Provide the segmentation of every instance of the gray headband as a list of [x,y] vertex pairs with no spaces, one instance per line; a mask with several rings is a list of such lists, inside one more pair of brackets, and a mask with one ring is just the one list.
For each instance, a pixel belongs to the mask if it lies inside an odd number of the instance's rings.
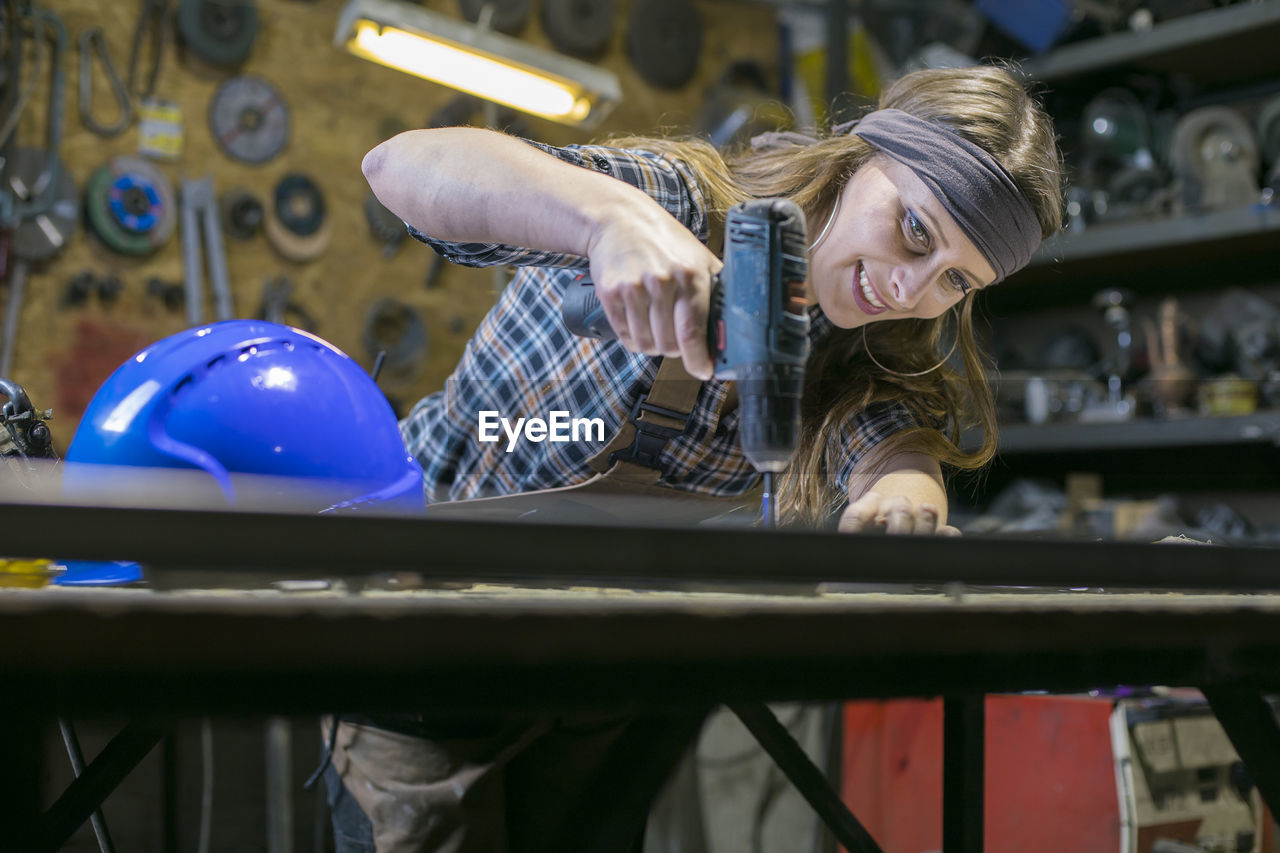
[[1010,175],[988,152],[937,122],[922,119],[897,109],[882,109],[869,113],[855,123],[835,128],[857,135],[877,149],[911,169],[926,185],[994,269],[999,282],[1026,265],[1041,242],[1041,227],[1033,207],[1016,185]]

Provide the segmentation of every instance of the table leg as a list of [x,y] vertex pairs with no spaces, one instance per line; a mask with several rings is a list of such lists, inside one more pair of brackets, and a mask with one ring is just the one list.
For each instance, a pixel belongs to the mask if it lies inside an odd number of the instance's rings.
[[1247,769],[1250,777],[1272,814],[1280,814],[1280,726],[1270,705],[1262,694],[1256,690],[1236,687],[1214,687],[1200,689]]
[[980,694],[944,697],[943,813],[943,853],[982,853],[984,840],[985,714],[985,697]]

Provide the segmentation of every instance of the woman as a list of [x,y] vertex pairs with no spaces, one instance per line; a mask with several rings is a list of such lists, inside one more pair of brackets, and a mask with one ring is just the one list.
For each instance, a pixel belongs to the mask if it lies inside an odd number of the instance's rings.
[[[819,139],[777,133],[726,159],[701,142],[625,138],[610,145],[556,149],[469,127],[412,131],[383,143],[365,157],[364,172],[381,202],[406,221],[411,233],[456,263],[518,265],[518,274],[474,336],[446,389],[421,401],[401,426],[408,445],[424,466],[428,499],[440,501],[519,493],[579,483],[622,464],[599,442],[484,442],[477,436],[478,413],[494,410],[511,419],[559,410],[604,419],[610,437],[624,428],[667,363],[679,358],[693,378],[711,380],[704,335],[711,278],[721,265],[713,249],[727,208],[747,198],[787,197],[803,208],[810,230],[811,356],[806,369],[802,444],[780,487],[780,503],[793,523],[823,524],[838,512],[839,529],[951,534],[941,467],[976,468],[991,458],[994,446],[994,408],[972,333],[972,296],[1024,266],[1040,241],[1060,228],[1060,159],[1049,118],[1007,70],[987,67],[915,72],[885,91],[878,110]],[[631,803],[631,825],[613,813],[612,825],[634,834],[656,783],[695,730],[697,722],[628,718],[616,727],[594,725],[573,745],[575,728],[545,722],[493,727],[478,741],[405,725],[386,742],[371,725],[339,725],[329,782],[341,813],[345,791],[357,794],[360,832],[380,838],[378,849],[492,849],[494,843],[532,849],[566,842],[544,807],[528,808],[540,786],[496,782],[504,768],[557,737],[588,771],[557,781],[572,790],[608,791],[613,803]],[[644,462],[672,493],[741,496],[757,479],[739,448],[730,384],[712,380],[699,383],[682,431],[669,430],[651,453],[620,458]],[[576,339],[563,328],[559,306],[566,285],[589,274],[619,343]],[[611,751],[630,736],[626,775],[601,777]],[[972,454],[958,448],[959,428],[970,421],[984,428],[985,442]],[[501,843],[475,834],[506,802]],[[576,808],[564,824],[582,832],[590,809]],[[471,795],[485,785],[506,793],[476,800]],[[963,374],[948,363],[953,348],[962,353]],[[510,778],[534,779],[525,766]],[[513,814],[540,815],[523,824]]]

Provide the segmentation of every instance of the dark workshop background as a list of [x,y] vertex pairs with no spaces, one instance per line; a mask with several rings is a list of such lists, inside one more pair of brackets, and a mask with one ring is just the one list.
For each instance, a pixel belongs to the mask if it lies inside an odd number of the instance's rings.
[[[445,266],[431,289],[424,285],[435,253],[408,240],[386,257],[382,242],[372,234],[362,209],[369,189],[359,168],[363,155],[395,128],[422,127],[455,97],[453,91],[349,55],[331,44],[341,4],[338,0],[258,0],[259,30],[247,61],[238,69],[218,69],[194,59],[168,27],[155,95],[179,105],[185,126],[182,154],[176,162],[153,161],[177,188],[183,178],[213,177],[216,194],[246,187],[265,203],[277,181],[287,172],[302,171],[321,187],[334,230],[330,246],[315,262],[297,263],[282,259],[261,234],[249,240],[224,239],[237,317],[257,315],[265,281],[284,275],[294,284],[293,299],[314,318],[314,331],[370,368],[374,359],[363,343],[367,315],[378,300],[391,297],[414,309],[426,328],[427,348],[412,368],[385,372],[380,384],[401,410],[444,382],[469,336],[495,298],[492,273]],[[148,279],[179,283],[184,279],[180,227],[158,253],[134,259],[107,248],[81,224],[66,250],[30,274],[11,378],[25,387],[37,408],[52,408],[56,449],[64,453],[86,403],[111,371],[139,348],[187,326],[184,309],[171,310],[147,290]],[[777,38],[774,11],[768,6],[711,0],[697,4],[702,24],[702,48],[693,78],[675,91],[646,85],[627,59],[622,41],[628,3],[616,4],[617,32],[599,63],[620,75],[622,102],[602,126],[589,133],[535,118],[523,119],[517,129],[550,143],[584,142],[603,134],[653,131],[660,124],[687,129],[709,85],[733,59],[753,59],[769,68],[775,63]],[[48,6],[64,20],[70,43],[62,62],[67,77],[61,157],[82,192],[91,174],[116,156],[138,154],[139,124],[108,140],[85,129],[78,116],[78,37],[88,27],[102,27],[115,68],[125,76],[140,4],[57,0]],[[284,152],[259,166],[233,160],[215,143],[208,118],[210,102],[220,85],[239,73],[260,76],[278,88],[287,105],[292,130]],[[119,277],[124,289],[108,306],[94,296],[78,307],[64,306],[69,281],[83,271]],[[22,145],[44,144],[46,83],[41,80],[17,131]],[[94,58],[93,115],[105,125],[118,115],[102,65]],[[548,45],[537,14],[532,14],[520,37],[543,48]],[[378,340],[395,344],[403,325],[378,329]],[[451,16],[459,13],[452,0],[434,0],[428,7]],[[150,58],[144,48],[137,76],[144,80]]]
[[[826,98],[825,57],[837,50],[846,56],[845,83],[861,94],[834,105],[843,118],[882,83],[908,68],[992,58],[1016,60],[1046,99],[1065,152],[1069,187],[1065,232],[1044,246],[1028,267],[980,299],[981,332],[995,357],[1001,430],[999,456],[982,474],[952,480],[952,521],[971,533],[1072,532],[1086,537],[1152,540],[1171,535],[1218,543],[1280,540],[1280,251],[1280,206],[1280,0],[1038,0],[689,0],[701,27],[692,77],[673,89],[648,83],[627,51],[627,15],[640,0],[617,0],[610,44],[598,62],[621,77],[622,101],[601,127],[589,131],[503,114],[512,130],[558,145],[625,133],[706,133],[736,107],[745,107],[757,127],[822,116]],[[167,23],[155,95],[179,105],[184,128],[181,158],[153,163],[177,187],[184,178],[212,177],[217,195],[244,187],[265,201],[285,173],[301,171],[321,186],[333,240],[315,261],[286,261],[263,236],[224,240],[237,317],[258,315],[265,283],[285,275],[317,333],[371,368],[369,311],[388,298],[410,310],[372,328],[381,343],[395,345],[412,315],[425,327],[426,349],[379,381],[400,412],[443,383],[494,296],[494,273],[444,265],[428,286],[435,253],[408,240],[390,247],[371,232],[363,208],[369,191],[359,169],[363,154],[397,129],[427,126],[455,101],[454,92],[348,55],[332,45],[340,0],[255,0],[260,26],[247,60],[237,68],[214,68],[195,59]],[[180,229],[154,254],[140,259],[109,250],[81,220],[66,250],[32,270],[19,323],[12,374],[38,408],[52,408],[56,448],[64,454],[86,403],[111,370],[139,348],[187,326],[186,311],[153,295],[149,281],[172,287],[184,279]],[[190,720],[105,805],[120,850],[192,849],[200,797],[201,726]],[[110,158],[139,152],[138,125],[108,140],[85,129],[79,117],[79,38],[87,28],[102,27],[114,66],[124,75],[142,1],[50,0],[68,31],[62,158],[80,192]],[[266,833],[263,732],[258,721],[215,720],[217,850],[260,850]],[[214,141],[207,114],[216,91],[238,74],[256,75],[280,89],[292,126],[285,150],[260,166],[231,160]],[[298,849],[327,849],[323,814],[312,794],[296,793],[292,813]],[[291,720],[295,782],[315,768],[320,748],[314,719]],[[16,132],[22,145],[43,144],[47,87],[41,80]],[[68,301],[70,283],[84,273],[121,282],[119,295]],[[101,123],[117,115],[102,65],[95,57],[91,102]],[[49,793],[63,789],[71,775],[59,742],[48,743]],[[537,0],[519,38],[550,50]],[[115,729],[96,721],[82,729],[87,753],[94,754]],[[831,38],[826,19],[847,13],[847,38]],[[67,849],[95,850],[92,832],[84,826]],[[427,0],[428,9],[458,17],[456,0]],[[144,49],[137,74],[145,78],[151,55]]]

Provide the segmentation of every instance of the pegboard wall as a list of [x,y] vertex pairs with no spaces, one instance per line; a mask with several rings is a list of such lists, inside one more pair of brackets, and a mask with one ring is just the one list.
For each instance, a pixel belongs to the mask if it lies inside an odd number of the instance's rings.
[[[261,233],[247,240],[224,237],[236,317],[259,316],[265,282],[285,275],[293,285],[293,299],[314,318],[314,331],[370,368],[374,357],[364,343],[371,306],[390,297],[411,307],[421,317],[428,340],[425,352],[407,368],[384,373],[379,382],[402,414],[418,398],[442,386],[470,335],[495,298],[495,274],[445,264],[430,288],[426,284],[435,253],[408,239],[390,251],[371,233],[362,208],[369,190],[359,167],[365,153],[394,130],[422,126],[457,93],[346,54],[331,44],[341,0],[256,0],[260,28],[246,62],[234,69],[208,67],[183,47],[171,22],[166,27],[155,95],[179,106],[184,140],[179,158],[153,162],[177,189],[184,179],[212,177],[216,196],[243,187],[268,205],[275,184],[288,172],[303,171],[321,187],[333,229],[330,245],[318,259],[303,264],[283,259]],[[183,306],[167,306],[147,289],[152,278],[178,285],[184,279],[180,226],[157,252],[141,259],[113,252],[86,228],[82,218],[72,239],[56,257],[30,270],[10,378],[24,386],[37,408],[53,408],[55,449],[64,454],[87,402],[112,370],[138,349],[189,325]],[[711,86],[731,61],[749,59],[776,70],[777,30],[772,7],[733,0],[696,0],[702,28],[702,46],[693,79],[675,91],[653,87],[640,78],[627,56],[625,31],[630,1],[616,3],[615,32],[599,64],[619,74],[623,101],[605,123],[590,134],[533,118],[522,119],[521,130],[553,145],[582,142],[616,133],[688,132]],[[91,175],[116,155],[137,155],[140,141],[137,121],[120,135],[107,139],[86,129],[79,118],[79,38],[88,27],[101,27],[113,64],[125,76],[141,3],[103,3],[99,0],[57,0],[46,5],[60,17],[70,37],[61,64],[67,79],[61,157],[82,195]],[[215,143],[209,122],[210,101],[223,83],[239,74],[252,74],[273,83],[287,103],[291,126],[287,147],[275,158],[256,166],[232,159]],[[48,84],[44,73],[21,119],[16,137],[20,145],[43,145]],[[69,282],[86,271],[99,278],[115,275],[123,287],[112,301],[92,295],[79,304],[67,305]],[[92,81],[93,115],[105,125],[118,115],[102,65],[95,56]],[[536,8],[519,37],[550,50]],[[455,0],[430,0],[429,9],[460,17]],[[151,57],[145,48],[140,58],[139,81],[144,79]],[[206,321],[214,316],[205,272]]]

